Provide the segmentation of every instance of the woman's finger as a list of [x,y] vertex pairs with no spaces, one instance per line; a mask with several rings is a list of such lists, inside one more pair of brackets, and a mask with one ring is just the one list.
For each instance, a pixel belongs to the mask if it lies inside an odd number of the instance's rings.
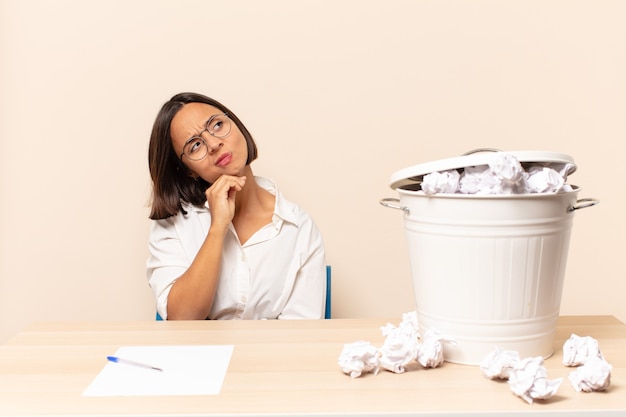
[[218,221],[230,222],[234,216],[235,208],[235,197],[237,192],[242,190],[246,180],[246,177],[222,176],[209,187],[206,192],[207,201],[213,220]]

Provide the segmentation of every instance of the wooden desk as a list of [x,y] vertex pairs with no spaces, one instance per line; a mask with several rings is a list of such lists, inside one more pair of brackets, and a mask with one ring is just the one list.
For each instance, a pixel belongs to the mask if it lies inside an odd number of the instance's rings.
[[[0,347],[0,415],[142,415],[310,415],[359,415],[378,416],[394,414],[413,415],[483,415],[489,412],[539,415],[560,412],[571,414],[577,411],[585,415],[626,415],[626,325],[611,316],[562,317],[559,322],[554,355],[545,362],[550,380],[559,376],[565,379],[556,396],[547,401],[530,405],[512,394],[506,382],[495,382],[482,377],[478,367],[445,363],[439,368],[424,370],[417,365],[404,374],[394,374],[383,370],[379,375],[367,374],[354,380],[340,371],[337,360],[344,344],[362,339],[379,346],[385,341],[379,328],[389,322],[397,326],[401,319],[343,319],[304,321],[206,321],[184,322],[90,322],[43,323],[31,326]],[[105,358],[120,346],[137,345],[167,345],[234,344],[234,351],[221,393],[215,396],[147,397],[81,397],[82,393],[105,365]],[[573,369],[562,366],[562,344],[572,333],[596,338],[605,357],[613,366],[612,383],[607,392],[577,393],[566,378]]]

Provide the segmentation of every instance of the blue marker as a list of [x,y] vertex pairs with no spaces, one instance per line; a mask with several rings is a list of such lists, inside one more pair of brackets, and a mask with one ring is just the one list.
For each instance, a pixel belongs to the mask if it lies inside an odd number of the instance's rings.
[[121,358],[114,356],[107,356],[107,360],[111,362],[135,366],[147,369],[150,369],[163,372],[163,369],[146,364],[126,359]]

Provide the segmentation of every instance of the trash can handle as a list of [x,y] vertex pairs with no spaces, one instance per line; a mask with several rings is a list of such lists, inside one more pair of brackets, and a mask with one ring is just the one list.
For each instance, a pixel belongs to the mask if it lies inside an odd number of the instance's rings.
[[499,149],[495,148],[477,148],[464,153],[460,156],[465,156],[470,155],[475,153],[484,152],[503,152]]
[[590,198],[582,198],[584,199],[579,199],[577,200],[575,205],[573,206],[568,207],[568,212],[572,212],[576,210],[585,208],[593,206],[599,204],[599,200],[598,199]]
[[384,198],[379,201],[379,203],[384,207],[396,209],[404,211],[406,214],[410,214],[410,211],[408,207],[399,205],[400,200],[396,198]]

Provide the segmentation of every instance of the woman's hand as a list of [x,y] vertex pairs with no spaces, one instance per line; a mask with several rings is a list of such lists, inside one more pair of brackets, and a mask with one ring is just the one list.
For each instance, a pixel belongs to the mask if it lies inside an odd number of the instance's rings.
[[246,182],[246,176],[237,177],[237,176],[222,175],[205,192],[208,204],[211,214],[211,224],[217,226],[222,226],[226,228],[233,218],[235,213],[235,197],[237,192],[242,190]]

